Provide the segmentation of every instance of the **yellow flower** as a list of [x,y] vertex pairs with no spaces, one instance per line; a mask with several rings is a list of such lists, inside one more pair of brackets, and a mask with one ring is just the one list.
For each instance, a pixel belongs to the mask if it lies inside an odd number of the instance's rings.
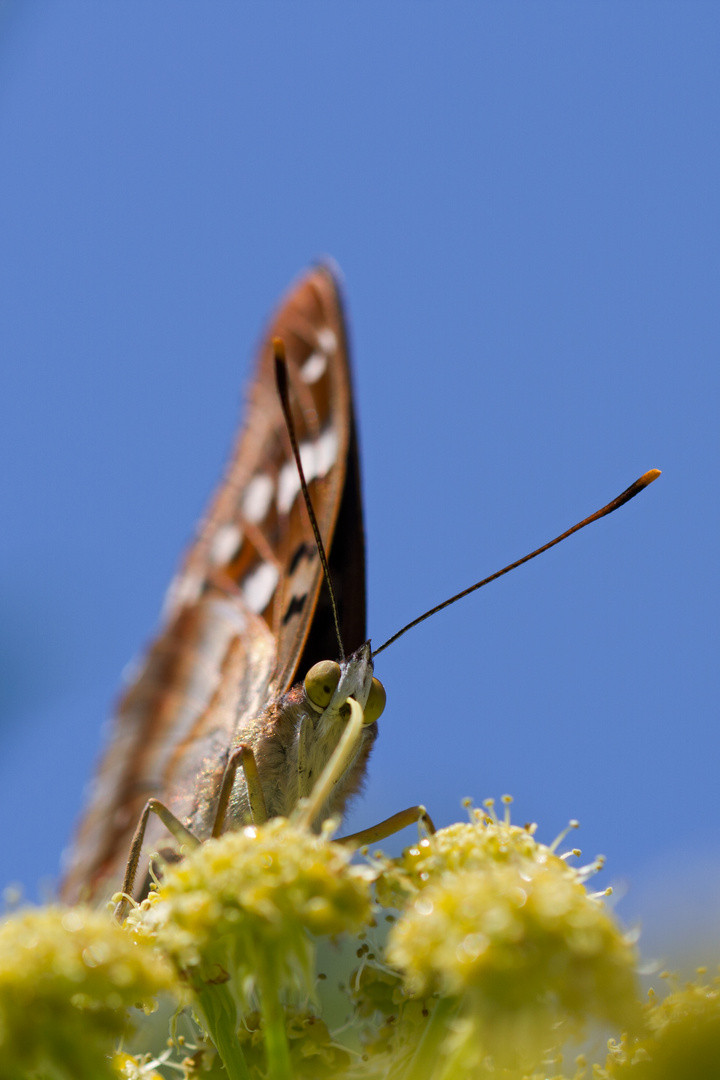
[[645,1032],[636,1038],[625,1036],[619,1045],[611,1052],[602,1075],[620,1080],[709,1080],[720,1075],[720,980],[716,979],[712,984],[690,983],[659,1002],[652,998],[645,1010]]
[[409,988],[414,993],[436,988],[449,997],[470,994],[487,1009],[514,1010],[552,995],[571,1016],[597,1015],[604,1019],[625,1019],[627,999],[634,1001],[634,951],[600,902],[588,896],[582,885],[550,865],[521,866],[491,864],[484,869],[446,873],[439,881],[422,890],[391,932],[387,958],[404,971]]
[[406,849],[400,857],[385,866],[377,884],[377,891],[380,902],[388,906],[402,907],[409,898],[445,873],[484,868],[491,862],[502,863],[516,863],[520,859],[529,859],[533,864],[553,866],[559,875],[564,873],[573,880],[584,880],[600,866],[598,862],[584,869],[569,867],[564,860],[555,854],[555,848],[560,838],[551,846],[543,845],[534,839],[535,826],[520,827],[510,823],[508,814],[505,821],[500,821],[492,814],[476,809],[471,811],[471,821],[467,823],[456,823],[422,839],[416,844]]
[[143,916],[157,934],[157,939],[183,969],[201,964],[212,979],[215,965],[219,979],[229,963],[242,978],[252,978],[259,965],[279,965],[278,970],[307,969],[310,935],[333,935],[358,931],[371,917],[368,871],[350,865],[351,853],[343,847],[277,817],[261,827],[251,826],[208,841],[167,872],[156,897]]
[[48,907],[22,910],[7,918],[0,926],[0,1078],[24,1078],[36,1070],[43,1075],[79,1080],[99,1080],[116,1076],[110,1057],[115,1041],[127,1028],[126,1008],[141,1003],[152,1009],[154,995],[175,986],[170,966],[150,946],[138,944],[106,914],[83,908]]
[[455,999],[467,1040],[483,1045],[483,1052],[503,1055],[509,1046],[521,1047],[524,1061],[560,1036],[547,1033],[564,1018],[578,1025],[590,1018],[621,1023],[631,1021],[637,1009],[634,948],[598,898],[587,894],[584,883],[588,871],[572,868],[549,847],[536,842],[531,831],[476,814],[473,823],[443,830],[407,851],[390,874],[392,888],[412,897],[388,937],[387,960],[402,972],[409,994],[439,993],[443,999]]

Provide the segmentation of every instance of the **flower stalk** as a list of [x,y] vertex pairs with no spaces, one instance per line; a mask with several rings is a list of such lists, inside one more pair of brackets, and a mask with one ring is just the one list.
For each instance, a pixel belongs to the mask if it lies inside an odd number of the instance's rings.
[[441,1052],[447,1039],[450,1021],[457,1010],[457,1003],[452,997],[438,998],[402,1080],[432,1080],[442,1056]]
[[209,983],[197,978],[192,981],[196,1002],[196,1006],[202,1018],[203,1026],[218,1052],[230,1080],[252,1080],[237,1035],[237,1007],[226,983]]
[[286,1017],[278,992],[278,983],[271,972],[263,971],[258,974],[258,988],[263,1020],[263,1028],[269,1080],[293,1080],[292,1070],[286,1030]]

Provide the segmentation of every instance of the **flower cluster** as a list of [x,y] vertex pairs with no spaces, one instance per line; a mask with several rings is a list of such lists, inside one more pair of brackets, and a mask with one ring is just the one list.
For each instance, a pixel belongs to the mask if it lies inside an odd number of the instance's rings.
[[[163,948],[194,989],[198,1011],[226,1066],[240,1076],[248,1075],[247,1054],[257,1058],[257,1043],[262,1039],[262,1058],[271,1076],[293,1077],[292,1059],[305,1051],[318,1068],[329,1059],[337,1067],[335,1049],[308,1037],[323,1030],[306,1023],[299,1040],[297,1027],[288,1032],[286,1008],[296,1006],[297,993],[311,994],[315,938],[357,932],[372,919],[369,871],[350,865],[351,851],[298,825],[277,817],[260,827],[250,826],[210,841],[191,852],[183,862],[169,869],[159,888],[128,921],[137,935],[149,934]],[[263,1022],[248,1027],[247,1015],[259,1004]]]
[[455,1014],[463,1031],[463,1061],[472,1047],[482,1058],[491,1053],[498,1066],[507,1061],[531,1063],[553,1048],[553,1040],[590,1019],[632,1023],[637,1009],[635,949],[598,898],[585,890],[586,870],[574,869],[551,848],[536,842],[533,827],[521,828],[476,811],[470,824],[451,826],[411,847],[388,873],[383,887],[396,897],[404,893],[410,899],[389,937],[386,959],[404,974],[405,989],[410,995],[432,993],[456,1002]]
[[358,932],[371,918],[369,875],[363,868],[350,865],[351,853],[341,846],[277,817],[261,827],[250,826],[204,843],[168,872],[158,890],[133,924],[153,931],[157,941],[183,971],[200,965],[213,978],[213,966],[237,972],[242,983],[270,962],[283,977],[309,973],[311,936],[333,936],[345,932]]
[[597,1074],[609,1080],[688,1080],[709,1080],[720,1073],[720,978],[710,983],[692,982],[658,1001],[652,993],[644,1011],[644,1028],[633,1036],[625,1034],[619,1044],[612,1047],[605,1068]]
[[127,1007],[139,1004],[152,1010],[155,996],[164,991],[179,989],[168,961],[153,948],[136,942],[105,913],[82,908],[51,907],[20,910],[0,924],[0,1076],[20,1079],[34,1074],[78,1080],[102,1080],[116,1076],[110,1058],[115,1042],[127,1029]]
[[[720,981],[690,984],[641,1009],[636,992],[634,944],[586,882],[601,863],[575,868],[554,844],[539,843],[534,826],[518,827],[487,804],[468,821],[421,838],[396,860],[377,856],[356,866],[348,849],[296,822],[277,819],[209,841],[166,870],[159,886],[118,925],[106,914],[60,907],[20,911],[0,925],[0,1080],[160,1080],[161,1075],[267,1080],[472,1080],[562,1080],[562,1048],[592,1020],[627,1030],[593,1074],[599,1080],[707,1080],[720,1061]],[[151,1010],[155,996],[166,990],[199,1021],[186,1042],[178,1033],[151,1053],[133,1057],[125,1044],[113,1050],[128,1030],[128,1008],[138,1003]],[[330,981],[315,975],[315,948],[324,937]],[[574,1080],[587,1077],[586,1063],[578,1058]]]

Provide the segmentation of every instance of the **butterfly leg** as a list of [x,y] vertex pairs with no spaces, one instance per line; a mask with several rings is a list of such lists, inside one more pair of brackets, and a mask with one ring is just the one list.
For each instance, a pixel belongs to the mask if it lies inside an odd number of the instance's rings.
[[268,819],[268,814],[254,754],[251,747],[246,744],[241,744],[231,754],[224,774],[212,833],[212,837],[219,837],[223,831],[228,806],[238,767],[242,766],[246,781],[251,815],[251,820],[247,824],[264,824]]
[[421,822],[429,834],[434,834],[436,830],[431,818],[423,806],[413,806],[395,814],[374,826],[345,837],[339,838],[337,842],[348,846],[359,847],[376,843],[398,832],[407,826],[416,822]]
[[133,889],[150,813],[155,813],[163,823],[171,834],[179,843],[191,848],[199,847],[199,841],[162,803],[155,799],[150,799],[146,804],[139,820],[133,839],[126,866],[122,887],[123,898],[116,904],[115,915],[119,922],[123,920]]

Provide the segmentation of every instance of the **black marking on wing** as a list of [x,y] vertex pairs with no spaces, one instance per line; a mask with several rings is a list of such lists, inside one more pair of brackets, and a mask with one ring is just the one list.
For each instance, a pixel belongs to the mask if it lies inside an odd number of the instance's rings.
[[301,613],[307,600],[308,594],[306,593],[301,596],[293,596],[282,620],[282,621],[285,626],[293,616]]
[[288,574],[291,575],[294,573],[303,557],[307,558],[311,560],[318,554],[314,548],[302,541],[297,547],[290,560],[288,568]]

